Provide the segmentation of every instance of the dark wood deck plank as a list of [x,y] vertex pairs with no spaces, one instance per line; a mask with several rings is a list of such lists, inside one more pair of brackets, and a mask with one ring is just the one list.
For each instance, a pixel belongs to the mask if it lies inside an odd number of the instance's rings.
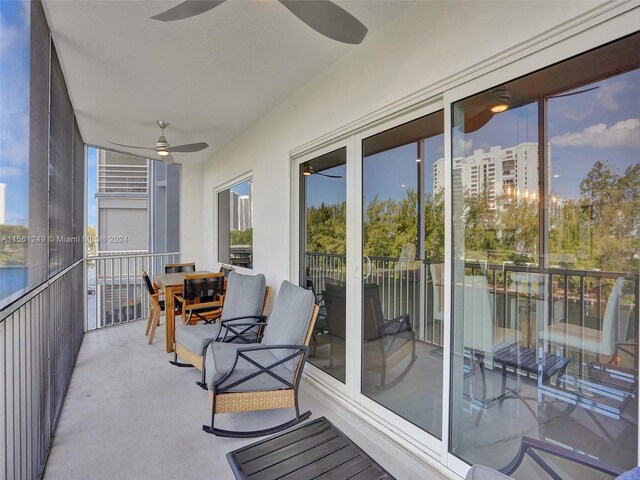
[[371,461],[365,457],[360,456],[348,461],[317,477],[315,480],[343,480],[358,474],[371,466]]
[[348,445],[343,448],[328,455],[308,465],[281,478],[281,480],[299,480],[303,478],[315,479],[317,477],[333,469],[336,465],[340,465],[347,461],[359,458],[360,454],[353,446]]
[[363,471],[351,477],[348,477],[348,480],[373,480],[392,479],[393,477],[384,472],[380,471],[375,465],[371,465],[370,467]]
[[299,426],[289,431],[228,453],[227,458],[237,479],[249,480],[310,480],[314,479],[329,480],[344,480],[350,477],[357,480],[394,479],[390,475],[350,439],[323,417]]
[[290,431],[281,436],[271,439],[267,439],[236,451],[236,457],[238,461],[244,464],[264,455],[267,455],[279,449],[300,441],[300,440],[323,432],[331,428],[327,423],[318,423],[310,423],[306,429],[298,429]]
[[249,476],[250,480],[276,480],[289,473],[300,469],[319,460],[344,447],[346,443],[342,437],[337,437],[323,444],[318,445],[311,449],[277,464],[273,465],[266,469]]
[[[251,461],[243,463],[243,467],[246,473],[250,476],[256,473],[274,466],[280,469],[279,465],[296,456],[304,455],[310,450],[316,448],[320,445],[325,445],[335,439],[341,439],[337,443],[336,448],[341,448],[349,444],[337,432],[330,428],[318,434],[310,437],[303,438],[296,442],[286,446],[267,455],[263,455]],[[336,445],[336,442],[331,443]]]

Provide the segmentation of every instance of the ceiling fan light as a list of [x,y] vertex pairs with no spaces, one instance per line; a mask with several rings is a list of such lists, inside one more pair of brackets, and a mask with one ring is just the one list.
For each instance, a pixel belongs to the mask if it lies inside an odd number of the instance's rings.
[[505,103],[502,103],[495,105],[490,108],[491,112],[496,113],[500,113],[506,111],[509,107],[509,105]]
[[169,152],[165,150],[158,150],[157,152],[159,156],[165,156],[169,155]]

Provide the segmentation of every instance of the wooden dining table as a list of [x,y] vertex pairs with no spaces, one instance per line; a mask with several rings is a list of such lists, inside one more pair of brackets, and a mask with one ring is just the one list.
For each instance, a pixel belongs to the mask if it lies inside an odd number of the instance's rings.
[[165,313],[166,349],[167,353],[173,352],[175,339],[175,302],[174,298],[176,294],[181,294],[183,290],[183,284],[185,275],[202,274],[213,274],[213,272],[206,271],[184,272],[165,274],[155,274],[153,277],[153,282],[156,289],[163,292],[165,304]]

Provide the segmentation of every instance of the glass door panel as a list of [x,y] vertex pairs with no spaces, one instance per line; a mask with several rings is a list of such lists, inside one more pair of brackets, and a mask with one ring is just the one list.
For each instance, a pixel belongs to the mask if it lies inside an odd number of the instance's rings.
[[301,261],[300,284],[313,291],[320,309],[310,347],[309,361],[341,382],[345,384],[346,370],[345,366],[346,356],[346,147],[315,158],[300,165],[301,221]]
[[442,383],[442,283],[435,287],[432,271],[440,274],[445,246],[433,246],[439,241],[443,242],[444,222],[440,193],[436,194],[434,172],[443,153],[443,112],[438,112],[365,139],[363,143],[363,210],[362,214],[364,269],[362,292],[362,364],[361,393],[437,437],[441,439]]
[[[465,461],[501,468],[515,456],[524,435],[583,453],[626,470],[637,464],[638,310],[638,207],[640,195],[640,147],[633,125],[637,125],[640,78],[637,58],[612,44],[453,104],[452,157],[453,286],[450,451]],[[626,52],[636,69],[616,75],[607,62],[615,52]],[[577,467],[566,474],[572,478],[590,478]],[[547,478],[543,473],[529,474],[528,478]]]

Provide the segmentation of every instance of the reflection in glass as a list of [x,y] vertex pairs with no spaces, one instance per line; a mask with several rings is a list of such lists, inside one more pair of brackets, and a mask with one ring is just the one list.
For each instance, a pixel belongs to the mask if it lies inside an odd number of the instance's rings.
[[[577,450],[624,469],[637,465],[638,299],[640,166],[636,127],[640,89],[640,72],[636,69],[612,77],[598,58],[615,54],[614,44],[453,104],[452,144],[453,292],[450,450],[465,461],[501,468],[515,455],[523,435]],[[502,113],[488,113],[502,91],[510,94],[510,108]],[[629,53],[619,61],[639,63]],[[539,148],[540,135],[545,135],[545,148]],[[577,470],[570,475],[586,479]],[[575,75],[582,71],[581,86]]]
[[252,180],[247,180],[222,191],[218,193],[219,251],[219,258],[220,262],[247,268],[253,268],[253,211]]
[[346,149],[342,148],[304,163],[300,167],[301,203],[302,219],[301,244],[302,258],[301,285],[313,291],[320,309],[310,347],[310,362],[344,383],[345,379],[346,333],[346,279],[345,275],[346,263]]
[[[46,246],[40,235],[47,236],[46,228],[41,228],[40,223],[46,223],[46,200],[39,203],[35,196],[33,202],[38,216],[30,219],[29,189],[30,185],[30,131],[29,127],[30,109],[30,5],[28,1],[0,2],[1,27],[11,34],[4,34],[0,51],[0,138],[0,223],[0,308],[22,294],[30,287],[35,286],[46,279],[46,272],[44,250]],[[36,237],[39,242],[27,242],[30,236]],[[42,178],[42,172],[33,172],[38,174]]]
[[442,408],[443,282],[444,236],[443,173],[443,112],[438,112],[365,139],[363,143],[363,246],[365,273],[362,295],[362,346],[362,393],[440,439],[442,432]]

